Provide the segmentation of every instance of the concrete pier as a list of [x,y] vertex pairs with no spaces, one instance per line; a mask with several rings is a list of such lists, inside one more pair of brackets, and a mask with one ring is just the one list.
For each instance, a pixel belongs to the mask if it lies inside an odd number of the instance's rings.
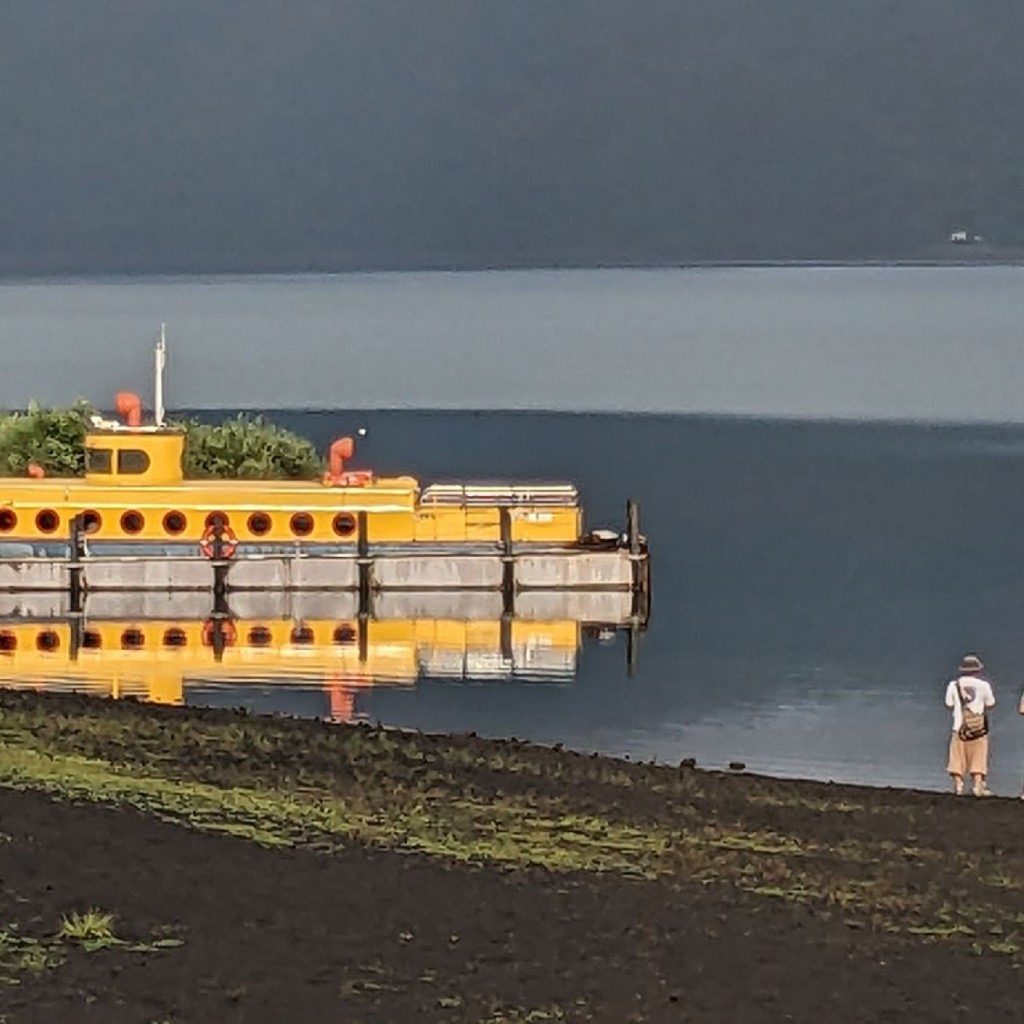
[[149,592],[193,591],[208,593],[216,590],[217,569],[222,570],[224,592],[305,591],[358,592],[363,577],[372,592],[502,591],[510,587],[516,592],[556,590],[613,591],[630,593],[641,588],[646,575],[636,570],[649,556],[618,547],[605,550],[555,549],[525,553],[405,554],[255,555],[217,562],[200,556],[188,557],[87,555],[80,558],[0,558],[0,592],[71,592],[75,586],[90,594],[114,591]]
[[[391,591],[380,594],[374,605],[374,615],[378,620],[425,619],[472,621],[493,621],[503,616],[503,602],[501,593],[450,590],[433,592]],[[629,626],[632,615],[632,595],[625,592],[546,591],[522,594],[516,605],[515,617],[522,621],[572,620],[585,625],[614,628]],[[105,620],[202,620],[211,613],[211,594],[195,591],[109,591],[91,593],[84,599],[82,612],[89,618]],[[268,619],[354,619],[360,614],[357,592],[302,591],[278,592],[243,591],[230,595],[230,615],[245,620]],[[56,590],[0,594],[0,621],[62,619],[73,614],[68,594]]]

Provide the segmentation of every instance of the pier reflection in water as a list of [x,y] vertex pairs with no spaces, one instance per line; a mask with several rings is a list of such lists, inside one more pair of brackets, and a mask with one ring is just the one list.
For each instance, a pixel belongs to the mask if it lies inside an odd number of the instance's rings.
[[0,686],[137,698],[167,704],[230,705],[344,722],[367,718],[360,699],[374,687],[413,688],[422,679],[570,683],[575,679],[581,646],[588,637],[607,637],[622,629],[629,637],[627,658],[633,658],[644,623],[632,616],[630,594],[563,591],[528,595],[512,616],[502,614],[500,595],[467,593],[396,593],[382,596],[372,616],[360,615],[354,594],[235,594],[226,613],[211,614],[209,594],[92,594],[81,616],[69,614],[59,595],[0,596]]

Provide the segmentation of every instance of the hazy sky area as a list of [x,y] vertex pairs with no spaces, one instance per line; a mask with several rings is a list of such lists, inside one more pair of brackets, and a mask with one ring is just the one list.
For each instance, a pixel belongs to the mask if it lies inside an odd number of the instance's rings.
[[180,407],[431,407],[700,412],[830,417],[1024,421],[1024,267],[984,268],[813,268],[445,273],[13,283],[0,286],[0,406],[23,406],[30,397],[56,404],[80,395],[109,406],[115,390],[131,386],[151,401],[152,342],[162,319],[169,325],[168,405]]

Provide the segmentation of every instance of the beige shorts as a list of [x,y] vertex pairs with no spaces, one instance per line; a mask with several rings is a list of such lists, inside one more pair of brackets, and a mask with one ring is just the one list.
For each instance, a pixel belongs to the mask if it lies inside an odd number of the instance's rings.
[[950,739],[947,770],[949,774],[962,776],[971,775],[987,775],[988,768],[989,740],[988,735],[969,741],[962,740],[957,733],[953,732]]

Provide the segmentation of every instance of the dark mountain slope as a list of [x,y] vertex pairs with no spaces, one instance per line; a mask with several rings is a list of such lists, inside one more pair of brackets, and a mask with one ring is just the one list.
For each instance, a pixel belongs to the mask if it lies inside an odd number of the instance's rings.
[[374,266],[581,264],[717,259],[850,258],[920,256],[961,225],[1004,246],[1024,245],[1024,81],[1018,62],[1024,39],[1024,4],[1014,0],[542,0],[37,0],[0,6],[0,270],[7,272],[296,269]]

